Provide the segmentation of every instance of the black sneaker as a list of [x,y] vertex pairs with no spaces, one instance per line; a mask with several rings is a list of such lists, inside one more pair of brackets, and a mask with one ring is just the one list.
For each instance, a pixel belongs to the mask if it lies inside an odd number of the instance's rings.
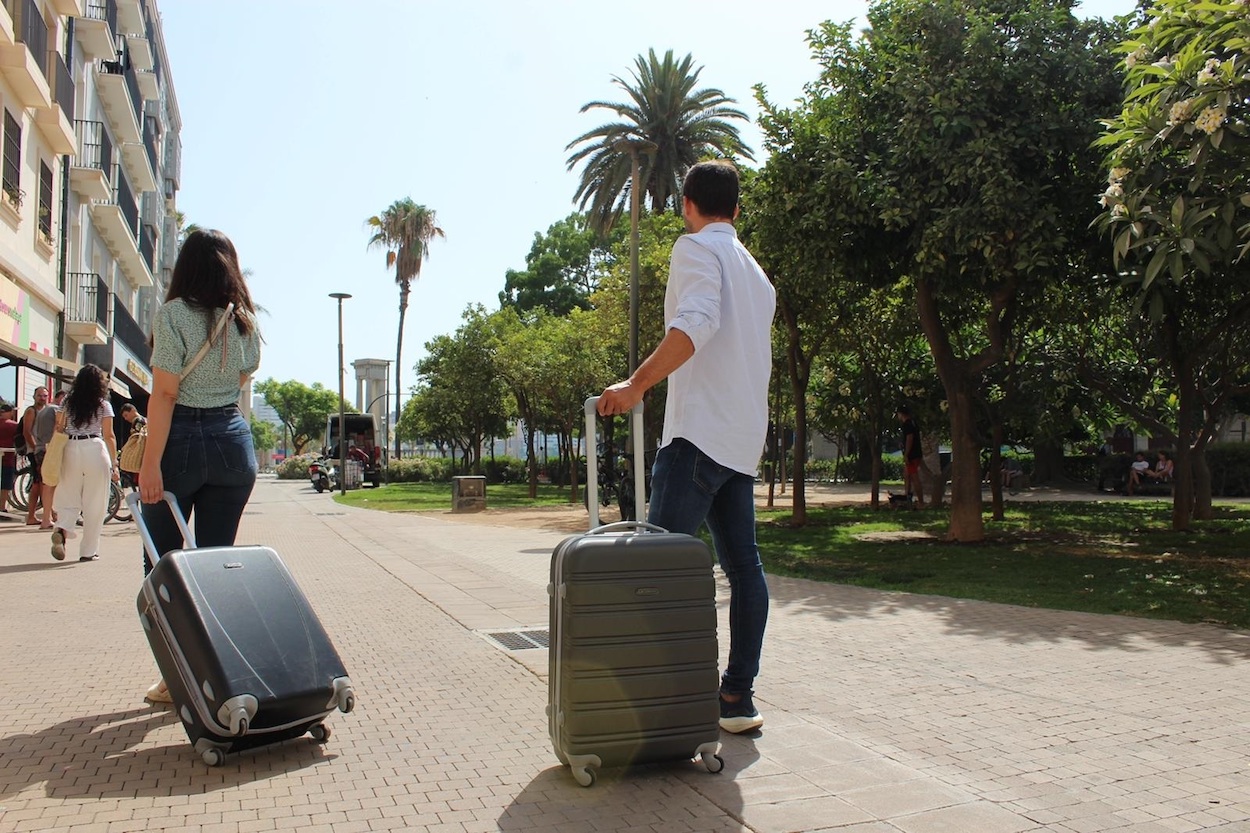
[[720,697],[720,714],[719,725],[725,731],[736,734],[747,732],[763,726],[764,720],[753,704],[751,691],[741,694],[741,700],[731,703]]

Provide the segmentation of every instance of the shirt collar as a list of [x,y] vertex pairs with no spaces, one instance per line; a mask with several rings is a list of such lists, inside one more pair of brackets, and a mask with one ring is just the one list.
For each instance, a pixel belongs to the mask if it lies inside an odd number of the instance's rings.
[[722,221],[709,223],[702,228],[698,233],[700,234],[707,233],[727,233],[733,235],[736,239],[736,227],[731,223]]

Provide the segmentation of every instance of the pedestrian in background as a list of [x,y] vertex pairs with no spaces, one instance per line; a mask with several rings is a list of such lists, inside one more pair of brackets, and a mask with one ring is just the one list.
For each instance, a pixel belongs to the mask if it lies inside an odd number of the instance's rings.
[[912,416],[909,406],[900,404],[896,412],[896,417],[901,424],[905,490],[908,500],[915,498],[915,508],[924,508],[924,487],[920,473],[923,457],[920,429]]
[[37,454],[39,458],[40,482],[39,486],[41,503],[45,507],[40,528],[44,530],[51,530],[56,517],[54,497],[57,483],[48,481],[43,472],[43,465],[48,453],[48,446],[57,430],[57,415],[63,405],[66,395],[66,390],[59,390],[52,397],[48,404],[36,414],[33,424],[32,433],[36,443]]
[[[139,478],[143,517],[159,556],[183,546],[183,538],[162,493],[173,492],[185,517],[193,521],[197,543],[202,546],[233,546],[240,519],[255,483],[257,464],[251,430],[237,404],[246,382],[259,366],[260,340],[253,304],[232,242],[218,230],[195,230],[186,237],[176,261],[165,302],[156,314],[153,329],[153,389],[148,408],[147,438]],[[151,702],[172,702],[163,680],[149,688],[145,698]]]
[[14,417],[16,413],[14,406],[6,402],[0,401],[0,449],[6,449],[0,458],[0,513],[7,512],[8,504],[15,482],[17,461],[14,449],[20,426]]
[[45,508],[42,525],[36,514],[42,505],[41,498],[41,488],[42,484],[41,471],[44,456],[37,449],[37,445],[33,432],[35,416],[47,406],[49,395],[47,387],[40,386],[34,390],[34,403],[23,412],[20,422],[22,435],[28,451],[27,456],[31,470],[31,490],[27,502],[26,525],[39,525],[46,530],[51,526],[51,505]]
[[66,542],[75,538],[77,519],[82,516],[82,536],[78,549],[80,562],[97,561],[99,541],[107,512],[111,480],[117,480],[118,472],[114,464],[117,451],[113,428],[114,412],[108,397],[108,377],[99,367],[88,363],[80,369],[55,421],[56,430],[64,430],[67,437],[55,494],[56,521],[51,537],[53,558],[64,561],[66,555]]

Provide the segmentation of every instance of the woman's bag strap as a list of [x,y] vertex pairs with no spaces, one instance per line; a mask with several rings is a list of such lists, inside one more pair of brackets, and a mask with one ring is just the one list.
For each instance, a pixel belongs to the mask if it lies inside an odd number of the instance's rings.
[[228,321],[232,318],[235,304],[229,302],[212,333],[192,359],[183,369],[180,375],[180,380],[185,380],[188,376],[203,359],[213,344],[223,331]]

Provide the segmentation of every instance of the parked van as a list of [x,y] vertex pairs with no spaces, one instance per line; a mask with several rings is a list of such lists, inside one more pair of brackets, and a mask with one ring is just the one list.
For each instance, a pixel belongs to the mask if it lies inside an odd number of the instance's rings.
[[[349,413],[344,415],[345,430],[347,437],[347,459],[361,462],[364,468],[363,479],[375,488],[380,485],[381,473],[382,447],[377,442],[378,430],[376,417],[371,414]],[[324,455],[334,460],[339,460],[339,414],[333,414],[328,417],[325,439]]]

